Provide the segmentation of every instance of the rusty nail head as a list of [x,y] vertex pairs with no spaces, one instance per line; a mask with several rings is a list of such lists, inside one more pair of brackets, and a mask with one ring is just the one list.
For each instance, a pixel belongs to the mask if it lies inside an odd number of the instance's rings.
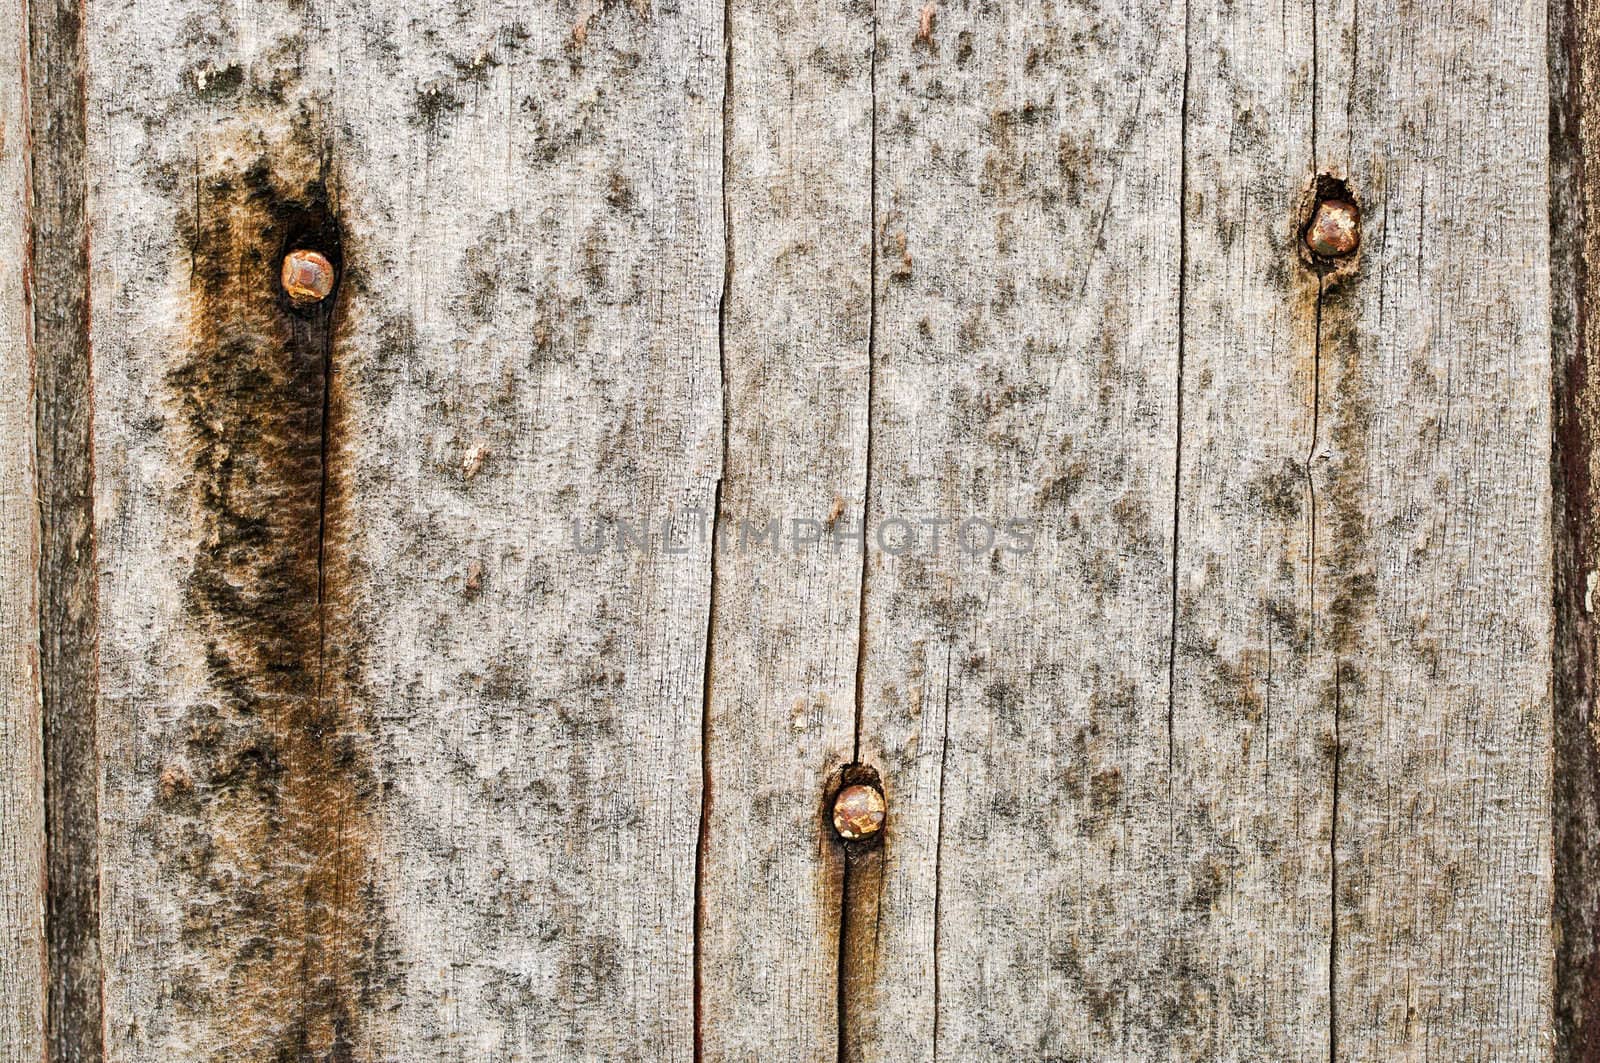
[[1355,251],[1360,241],[1360,211],[1353,203],[1339,199],[1327,199],[1318,203],[1304,235],[1305,243],[1313,253],[1324,258],[1345,257]]
[[885,819],[886,805],[883,795],[876,787],[864,784],[846,786],[835,798],[833,813],[834,827],[841,837],[847,840],[858,840],[874,836],[882,827]]
[[319,302],[330,294],[334,285],[335,273],[332,263],[322,254],[313,250],[297,249],[286,255],[283,261],[281,273],[281,283],[291,302],[298,306],[308,306]]

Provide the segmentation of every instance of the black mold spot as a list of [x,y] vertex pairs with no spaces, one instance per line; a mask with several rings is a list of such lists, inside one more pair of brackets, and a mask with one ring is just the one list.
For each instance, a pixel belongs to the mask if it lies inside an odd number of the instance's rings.
[[464,101],[456,94],[451,86],[441,81],[435,81],[415,91],[411,118],[413,123],[435,133],[447,117],[464,108]]

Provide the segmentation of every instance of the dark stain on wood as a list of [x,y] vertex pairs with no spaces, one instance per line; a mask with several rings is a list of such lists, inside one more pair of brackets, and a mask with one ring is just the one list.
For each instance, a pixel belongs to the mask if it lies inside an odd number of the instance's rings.
[[[861,1061],[875,1038],[863,1023],[878,1010],[874,1006],[878,983],[879,914],[884,882],[884,848],[893,826],[892,799],[875,767],[855,762],[834,770],[823,790],[823,800],[819,810],[819,829],[825,839],[824,867],[837,872],[825,877],[838,883],[839,913],[837,990],[838,1060],[842,1063]],[[866,839],[845,840],[833,829],[832,812],[837,795],[846,787],[859,784],[873,786],[883,793],[890,806],[882,829]]]
[[1557,1058],[1585,1063],[1600,1061],[1600,844],[1600,731],[1594,713],[1600,679],[1593,609],[1600,558],[1600,517],[1595,510],[1600,468],[1600,320],[1592,305],[1591,268],[1600,258],[1600,226],[1591,221],[1600,211],[1600,182],[1587,163],[1600,154],[1600,13],[1593,0],[1552,0],[1549,9],[1552,301],[1554,625],[1553,672],[1553,819],[1555,956],[1555,1026]]
[[[187,755],[193,774],[192,795],[162,811],[192,817],[194,847],[172,857],[194,878],[183,925],[184,960],[176,979],[183,1010],[191,1022],[213,1024],[202,1042],[229,1060],[348,1060],[358,1058],[359,1016],[374,987],[377,915],[368,868],[372,786],[368,729],[355,708],[356,640],[341,606],[343,500],[337,466],[340,404],[334,369],[339,343],[339,290],[348,287],[330,164],[309,130],[301,126],[280,140],[254,133],[241,137],[196,173],[193,206],[179,233],[191,256],[189,350],[167,379],[187,431],[198,548],[184,591],[217,699],[190,719]],[[296,247],[319,250],[339,271],[333,294],[308,308],[292,305],[278,280],[282,256]]]

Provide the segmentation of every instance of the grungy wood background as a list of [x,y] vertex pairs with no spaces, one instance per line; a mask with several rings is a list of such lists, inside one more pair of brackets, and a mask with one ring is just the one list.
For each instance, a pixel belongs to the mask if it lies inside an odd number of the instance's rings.
[[[1586,305],[1600,162],[1600,23],[1583,2],[1284,0],[547,0],[410,6],[383,0],[24,0],[0,27],[0,1061],[548,1060],[1600,1060],[1600,761],[1592,724],[1600,421],[1600,309]],[[1309,260],[1298,236],[1322,181],[1343,181],[1365,215],[1362,248],[1335,268]],[[827,826],[829,794],[866,774],[882,782],[890,813],[882,844],[846,849]],[[290,309],[276,282],[282,254],[308,245],[335,260],[339,288],[314,310]],[[976,517],[1003,531],[977,552],[956,537]]]

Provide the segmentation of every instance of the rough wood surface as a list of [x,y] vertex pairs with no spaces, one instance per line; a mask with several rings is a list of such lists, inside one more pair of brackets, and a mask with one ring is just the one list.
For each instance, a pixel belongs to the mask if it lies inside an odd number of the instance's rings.
[[1560,1],[1550,4],[1552,313],[1555,378],[1555,551],[1554,815],[1556,951],[1555,955],[1557,1059],[1600,1059],[1600,844],[1600,732],[1594,718],[1600,689],[1593,594],[1600,567],[1600,527],[1595,504],[1600,495],[1600,306],[1595,305],[1595,279],[1600,261],[1600,188],[1594,161],[1600,158],[1600,12],[1593,3]]
[[[709,5],[492,7],[455,17],[382,6],[106,2],[92,3],[90,51],[97,499],[102,544],[104,828],[108,1055],[115,1059],[688,1059],[692,1050],[693,900],[710,547],[686,531],[685,513],[710,510],[721,449],[716,314],[723,279],[721,185],[722,9]],[[277,295],[278,256],[308,241],[342,264],[333,304],[295,312]],[[612,518],[651,523],[651,550],[580,551],[572,530]],[[664,516],[678,517],[673,543],[658,536]]]
[[1152,1058],[1172,1049],[1186,992],[1182,958],[1169,952],[1171,839],[1167,699],[1179,311],[1183,10],[1162,4],[1081,7],[903,2],[879,5],[877,196],[879,227],[870,518],[878,528],[866,583],[862,756],[883,769],[890,805],[876,944],[861,975],[877,988],[850,1017],[851,1059]]
[[[414,10],[391,4],[91,0],[86,9],[96,545],[70,520],[88,462],[59,482],[58,620],[75,634],[44,680],[82,691],[93,626],[70,582],[94,571],[99,612],[99,856],[62,862],[104,889],[97,934],[62,920],[71,989],[105,943],[105,1055],[113,1059],[1546,1059],[1553,1043],[1551,788],[1551,282],[1545,9],[1521,0],[1467,0],[1446,14],[1420,4],[881,0],[840,6],[651,0]],[[880,772],[890,820],[883,843],[845,849],[827,828],[827,798],[846,770]],[[1306,258],[1299,226],[1336,178],[1367,212],[1361,251],[1338,267]],[[59,297],[58,458],[89,411],[86,351],[71,345],[75,288]],[[340,280],[328,302],[295,309],[276,283],[282,253],[309,244],[330,255]],[[50,768],[82,772],[97,736],[85,724]],[[103,1016],[88,1006],[69,1050],[93,1058]]]
[[827,780],[854,757],[861,559],[859,534],[866,462],[870,325],[871,23],[868,5],[792,2],[730,4],[725,188],[730,266],[722,335],[727,461],[720,496],[706,724],[707,788],[700,868],[700,1052],[703,1059],[836,1060],[843,856],[822,813]]
[[51,1058],[91,1061],[101,1058],[101,996],[98,766],[95,554],[88,251],[84,6],[76,0],[39,0],[27,3],[31,194],[29,202],[33,359],[36,368],[37,506],[40,526],[39,647],[47,825],[47,896],[48,1041]]
[[1192,1058],[1330,1059],[1331,839],[1334,802],[1334,713],[1332,665],[1323,647],[1336,603],[1321,583],[1319,525],[1326,507],[1312,469],[1320,431],[1318,312],[1319,274],[1302,259],[1300,229],[1314,186],[1318,105],[1334,73],[1322,58],[1339,40],[1337,13],[1327,4],[1248,3],[1191,5],[1185,156],[1182,395],[1173,679],[1175,857],[1181,868],[1176,903],[1187,913],[1179,933],[1195,976],[1195,1028],[1185,1045]]
[[1322,413],[1313,469],[1319,479],[1318,597],[1328,611],[1338,719],[1334,968],[1336,1049],[1343,1058],[1547,1059],[1552,1049],[1551,808],[1550,256],[1546,10],[1542,3],[1484,1],[1457,7],[1448,18],[1427,5],[1354,6],[1352,60],[1333,80],[1349,118],[1343,146],[1324,133],[1318,155],[1348,151],[1351,184],[1367,207],[1366,240],[1355,275],[1323,296],[1320,349]]
[[9,267],[29,261],[29,127],[26,16],[20,5],[9,8],[0,39],[0,260],[8,264],[0,274],[0,1062],[34,1063],[44,1057],[46,979],[44,925],[45,841],[43,768],[38,659],[38,521],[35,500],[34,363],[31,344],[31,298],[25,270]]

